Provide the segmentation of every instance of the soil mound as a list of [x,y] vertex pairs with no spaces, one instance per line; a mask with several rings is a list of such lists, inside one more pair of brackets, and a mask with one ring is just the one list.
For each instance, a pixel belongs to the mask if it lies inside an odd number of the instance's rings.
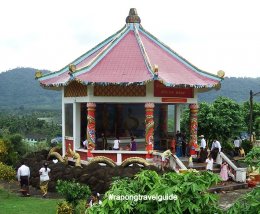
[[[95,163],[88,165],[82,165],[82,167],[75,167],[73,162],[69,162],[69,166],[59,162],[55,164],[52,160],[47,160],[48,155],[48,151],[44,150],[39,152],[29,154],[26,158],[23,159],[30,168],[31,172],[30,184],[34,187],[39,188],[39,170],[43,165],[47,161],[48,162],[48,166],[51,170],[50,177],[49,188],[48,188],[50,192],[54,192],[57,190],[55,188],[57,180],[61,179],[64,180],[74,180],[81,183],[88,185],[92,191],[98,192],[102,194],[106,192],[109,188],[113,180],[120,178],[127,177],[132,178],[136,174],[142,169],[147,169],[154,170],[159,172],[156,167],[152,166],[143,167],[137,164],[134,164],[125,168],[120,166],[112,167]],[[18,167],[21,165],[17,165],[17,169]]]

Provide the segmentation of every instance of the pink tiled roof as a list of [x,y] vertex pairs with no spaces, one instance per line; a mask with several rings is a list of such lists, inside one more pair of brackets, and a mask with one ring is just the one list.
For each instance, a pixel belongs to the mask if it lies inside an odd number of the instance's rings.
[[151,64],[155,64],[159,66],[158,73],[158,77],[165,82],[170,83],[176,85],[216,85],[219,81],[204,76],[197,72],[196,72],[187,66],[182,62],[176,58],[171,54],[161,47],[155,42],[142,33],[140,35],[148,56],[150,60]]
[[152,74],[148,70],[145,64],[145,62],[137,42],[135,35],[133,31],[129,31],[125,37],[121,39],[118,43],[105,57],[100,60],[98,64],[89,71],[79,75],[75,77],[85,82],[119,83],[136,82],[141,82],[149,80],[153,78]]
[[[213,87],[223,79],[215,75],[203,71],[199,69],[180,56],[148,32],[138,23],[131,23],[126,25],[120,30],[77,59],[72,62],[76,67],[76,71],[69,73],[69,65],[57,72],[51,73],[39,78],[40,83],[46,87],[67,85],[71,81],[76,79],[84,84],[88,84],[92,83],[99,84],[144,84],[148,81],[158,80],[162,81],[165,85],[170,86]],[[158,66],[158,75],[154,73],[153,68],[154,64]]]
[[44,86],[60,86],[65,84],[69,81],[70,77],[68,70],[67,72],[63,73],[59,74],[61,75],[56,76],[46,79],[40,81],[40,83]]

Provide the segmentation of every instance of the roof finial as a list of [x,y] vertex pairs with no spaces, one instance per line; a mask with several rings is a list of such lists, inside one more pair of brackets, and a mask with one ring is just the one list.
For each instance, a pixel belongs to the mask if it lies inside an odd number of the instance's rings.
[[137,11],[135,8],[131,8],[129,12],[129,14],[126,19],[126,23],[140,23],[141,21],[140,17],[138,16]]

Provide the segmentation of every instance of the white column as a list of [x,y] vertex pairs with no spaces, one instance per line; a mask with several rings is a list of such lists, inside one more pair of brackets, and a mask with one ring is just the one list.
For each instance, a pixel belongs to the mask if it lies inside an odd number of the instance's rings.
[[65,110],[64,95],[64,88],[63,86],[62,93],[62,155],[64,156],[66,152],[65,147]]
[[174,129],[175,133],[179,130],[180,132],[180,119],[181,115],[180,106],[179,104],[175,104],[175,131]]
[[81,129],[80,120],[80,115],[81,117],[80,113],[81,113],[80,107],[80,103],[78,103],[74,102],[73,105],[73,134],[74,138],[73,136],[74,141],[73,146],[73,151],[76,151],[74,150],[80,147],[80,127]]

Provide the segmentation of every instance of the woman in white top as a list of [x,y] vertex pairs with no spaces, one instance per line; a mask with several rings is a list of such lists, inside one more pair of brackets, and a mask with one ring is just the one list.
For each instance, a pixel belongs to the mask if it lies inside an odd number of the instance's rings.
[[43,194],[43,197],[46,197],[47,193],[49,180],[50,180],[49,175],[50,171],[51,171],[49,167],[48,169],[48,164],[45,162],[43,166],[39,171],[40,177],[40,188]]

